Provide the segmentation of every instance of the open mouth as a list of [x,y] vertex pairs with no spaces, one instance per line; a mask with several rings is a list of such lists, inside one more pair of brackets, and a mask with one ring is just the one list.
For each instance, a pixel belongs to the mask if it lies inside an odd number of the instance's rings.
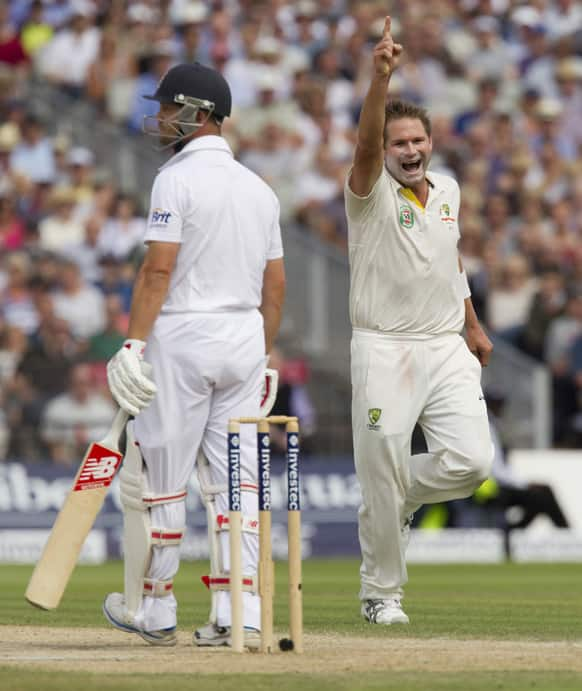
[[422,165],[422,161],[420,159],[418,160],[413,162],[401,163],[402,167],[406,172],[410,173],[414,173],[419,171]]

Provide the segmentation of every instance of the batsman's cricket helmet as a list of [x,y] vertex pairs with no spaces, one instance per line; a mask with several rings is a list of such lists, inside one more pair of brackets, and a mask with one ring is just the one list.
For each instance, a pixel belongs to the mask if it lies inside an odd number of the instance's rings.
[[184,105],[190,99],[195,99],[200,102],[200,107],[204,108],[205,103],[209,105],[207,109],[221,118],[230,116],[232,101],[230,87],[222,75],[216,70],[196,62],[192,64],[179,64],[169,69],[158,84],[155,94],[143,97],[149,100],[157,101],[162,104],[169,104]]

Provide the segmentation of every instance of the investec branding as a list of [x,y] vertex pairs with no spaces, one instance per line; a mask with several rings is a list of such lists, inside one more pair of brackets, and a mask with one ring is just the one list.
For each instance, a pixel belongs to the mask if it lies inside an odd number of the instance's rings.
[[[4,512],[25,512],[38,513],[56,511],[61,507],[71,487],[72,475],[46,466],[27,466],[16,463],[0,463],[0,521]],[[325,464],[319,463],[317,471],[313,471],[311,462],[304,465],[301,480],[301,509],[317,511],[348,511],[355,513],[361,502],[360,488],[351,463],[339,466],[327,458]],[[287,477],[282,468],[277,467],[270,477],[270,500],[272,510],[281,511],[287,509]],[[201,511],[201,516],[205,516],[202,503],[197,493],[198,484],[194,473],[189,486],[188,511]],[[120,509],[118,475],[113,478],[106,501],[106,510]]]
[[266,511],[271,510],[271,495],[270,472],[271,465],[270,440],[268,433],[259,433],[259,440],[259,510]]
[[[6,562],[17,563],[35,563],[40,557],[49,534],[48,529],[17,529],[15,530],[0,530],[0,563]],[[86,538],[79,556],[79,563],[102,564],[107,558],[107,542],[105,530],[92,530]]]
[[240,466],[240,439],[238,434],[228,434],[229,463],[229,509],[235,511],[241,511]]
[[[0,463],[0,513],[13,511],[20,512],[35,512],[55,511],[60,509],[71,486],[71,479],[70,475],[51,480],[36,476],[28,476],[29,470],[26,466],[14,463],[6,464]],[[30,467],[31,475],[36,468]]]
[[300,510],[300,497],[299,480],[298,457],[298,436],[293,433],[287,434],[287,470],[288,496],[287,507],[289,511]]

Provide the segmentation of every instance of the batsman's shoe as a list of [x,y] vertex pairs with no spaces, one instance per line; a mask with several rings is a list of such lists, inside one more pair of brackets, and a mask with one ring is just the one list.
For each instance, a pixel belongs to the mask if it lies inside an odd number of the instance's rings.
[[134,633],[140,636],[146,641],[152,645],[159,646],[175,646],[177,642],[176,631],[175,627],[153,631],[146,631],[137,626],[134,621],[127,611],[123,594],[119,593],[110,593],[106,598],[103,605],[103,613],[111,625],[120,630],[129,633]]
[[369,623],[385,625],[400,624],[409,624],[409,618],[402,609],[400,598],[395,597],[387,599],[370,599],[363,601],[361,609],[361,614]]
[[[231,631],[230,627],[221,627],[209,622],[196,630],[193,635],[193,640],[194,644],[200,647],[210,647],[231,646]],[[244,646],[250,650],[258,650],[261,644],[260,631],[254,628],[249,627],[245,627],[243,632],[244,638]]]

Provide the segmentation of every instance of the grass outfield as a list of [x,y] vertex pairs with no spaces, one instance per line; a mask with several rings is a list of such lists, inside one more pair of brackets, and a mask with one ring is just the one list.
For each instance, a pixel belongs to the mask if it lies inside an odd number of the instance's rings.
[[[438,657],[424,664],[422,639],[426,641],[426,651],[436,640],[451,639],[461,644],[477,641],[531,643],[571,642],[567,648],[582,653],[582,564],[460,565],[410,566],[405,608],[412,621],[408,627],[377,627],[368,625],[360,618],[357,597],[358,563],[353,560],[311,560],[304,563],[304,624],[308,639],[317,641],[317,636],[357,637],[387,656],[414,644],[419,668],[379,671],[372,664],[367,672],[348,670],[318,674],[316,667],[308,674],[301,674],[308,657],[283,656],[295,662],[295,674],[226,673],[239,658],[230,653],[215,661],[230,660],[230,668],[217,665],[224,673],[193,678],[176,664],[172,674],[100,674],[95,672],[43,671],[40,685],[38,666],[0,667],[0,687],[4,689],[176,689],[257,690],[277,687],[278,691],[296,688],[306,691],[313,689],[460,689],[549,689],[582,689],[582,673],[568,669],[567,662],[553,669],[552,662],[534,669],[504,669],[498,658],[492,656],[490,668],[474,670],[469,660],[465,669],[440,669]],[[47,613],[31,608],[22,597],[32,567],[0,566],[0,624],[7,625],[38,631],[38,627],[108,628],[100,609],[104,595],[122,586],[122,565],[116,562],[99,567],[78,567],[59,610]],[[174,585],[179,602],[179,627],[187,632],[206,620],[209,600],[198,578],[208,569],[204,563],[183,563]],[[276,627],[280,631],[286,628],[285,564],[277,564]],[[119,642],[127,646],[126,641],[137,639],[119,633]],[[163,651],[147,649],[146,655],[158,655]],[[138,642],[131,650],[144,653]]]

